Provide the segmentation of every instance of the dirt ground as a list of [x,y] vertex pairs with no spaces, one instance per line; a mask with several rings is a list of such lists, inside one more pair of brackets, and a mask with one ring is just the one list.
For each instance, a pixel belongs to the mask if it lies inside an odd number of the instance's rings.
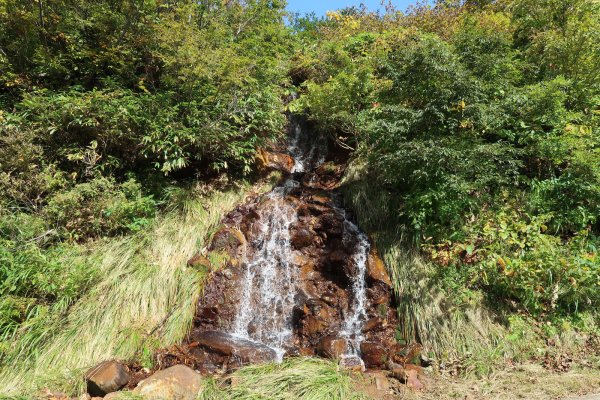
[[578,400],[579,398],[587,400],[600,400],[600,369],[594,368],[574,368],[566,372],[561,373],[549,370],[540,365],[534,364],[526,364],[505,369],[497,372],[485,379],[458,377],[451,377],[431,374],[422,380],[426,387],[423,391],[417,392],[391,379],[389,387],[374,384],[376,379],[372,378],[372,384],[363,386],[363,390],[372,398],[386,400],[398,399],[415,400],[448,400],[452,399],[469,400],[513,400],[517,399],[538,400]]

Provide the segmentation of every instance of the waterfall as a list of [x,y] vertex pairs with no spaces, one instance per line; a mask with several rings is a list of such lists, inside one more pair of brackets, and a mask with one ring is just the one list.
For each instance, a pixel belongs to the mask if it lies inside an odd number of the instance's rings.
[[[290,178],[263,198],[243,262],[243,273],[240,290],[240,303],[237,309],[231,332],[235,337],[268,346],[277,352],[277,361],[282,361],[287,349],[293,347],[294,334],[293,315],[299,287],[299,269],[294,263],[295,251],[292,247],[290,230],[299,220],[298,213],[293,202],[289,200],[288,194],[301,184]],[[340,338],[346,339],[348,346],[346,357],[360,360],[360,343],[365,339],[361,329],[367,316],[366,283],[367,260],[370,246],[367,236],[359,230],[357,226],[345,218],[344,210],[333,207],[335,212],[344,217],[342,240],[345,246],[352,249],[350,262],[354,268],[348,290],[350,301],[348,310],[343,310],[344,318],[337,330]],[[288,151],[295,159],[294,176],[309,173],[324,162],[327,150],[327,141],[325,137],[316,135],[308,136],[305,121],[292,115],[288,135]]]

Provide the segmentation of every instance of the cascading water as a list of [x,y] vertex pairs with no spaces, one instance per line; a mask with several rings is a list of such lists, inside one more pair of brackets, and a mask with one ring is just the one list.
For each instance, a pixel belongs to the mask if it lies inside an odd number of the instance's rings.
[[285,187],[278,187],[266,197],[270,203],[260,217],[259,230],[255,239],[257,246],[253,254],[246,257],[241,301],[234,324],[233,335],[267,345],[276,351],[278,360],[281,361],[285,352],[284,347],[293,334],[292,320],[292,312],[296,290],[295,280],[296,271],[291,265],[293,254],[290,244],[290,226],[298,219],[295,210],[285,202]]
[[357,226],[348,220],[344,220],[345,235],[351,234],[355,235],[358,239],[355,252],[352,257],[356,269],[355,274],[352,278],[352,283],[353,299],[349,313],[345,316],[343,329],[339,334],[348,340],[348,349],[344,357],[360,357],[360,344],[363,340],[362,327],[366,318],[366,291],[367,287],[366,283],[367,265],[368,254],[370,249],[370,244],[368,238],[364,233],[360,232]]
[[[288,200],[287,195],[301,183],[290,178],[282,185],[276,188],[263,199],[248,250],[245,255],[240,301],[233,323],[232,333],[235,337],[268,346],[277,352],[277,361],[281,361],[294,338],[294,325],[293,317],[296,297],[299,292],[298,268],[294,264],[295,251],[291,243],[291,229],[298,221],[298,213],[293,203]],[[357,359],[360,355],[360,344],[364,337],[361,330],[367,316],[366,305],[366,282],[367,260],[370,247],[368,239],[354,224],[346,219],[343,210],[334,207],[333,211],[344,219],[342,239],[344,247],[352,248],[350,263],[355,267],[348,289],[350,299],[348,309],[343,311],[343,319],[338,329],[340,337],[346,340],[348,344],[346,354],[342,356]],[[295,161],[294,176],[298,178],[304,173],[308,173],[324,163],[327,149],[327,140],[322,136],[308,137],[305,127],[305,122],[298,117],[292,116],[290,125],[288,151]]]

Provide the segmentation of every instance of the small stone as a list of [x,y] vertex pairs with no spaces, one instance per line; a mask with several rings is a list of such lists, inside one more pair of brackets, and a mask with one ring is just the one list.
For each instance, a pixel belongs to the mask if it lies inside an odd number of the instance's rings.
[[187,261],[187,265],[191,267],[199,268],[203,268],[210,269],[211,267],[211,262],[206,257],[201,254],[196,254],[191,258]]
[[113,361],[105,361],[92,368],[86,372],[85,377],[87,385],[87,390],[90,395],[102,397],[109,393],[117,391],[124,387],[129,381],[129,377],[126,366],[116,361],[112,360]]

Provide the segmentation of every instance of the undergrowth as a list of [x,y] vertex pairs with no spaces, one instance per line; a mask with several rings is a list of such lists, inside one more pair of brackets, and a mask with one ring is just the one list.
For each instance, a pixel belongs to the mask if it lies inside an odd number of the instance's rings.
[[[400,321],[397,334],[398,340],[403,343],[417,342],[423,345],[425,354],[436,359],[440,367],[454,373],[482,375],[488,375],[508,361],[523,362],[555,352],[570,352],[583,345],[581,335],[595,335],[599,332],[598,317],[595,313],[575,313],[564,316],[559,314],[547,315],[543,318],[510,308],[505,302],[494,302],[494,297],[467,279],[466,269],[445,267],[425,257],[409,236],[405,227],[394,222],[391,218],[398,206],[392,195],[381,188],[373,190],[372,183],[364,179],[366,169],[356,160],[348,168],[342,187],[348,205],[355,211],[359,224],[369,233],[385,263],[391,276],[398,305],[398,316]],[[549,338],[556,345],[552,350],[545,344]]]
[[[50,308],[44,314],[28,320],[5,343],[10,343],[4,352],[0,367],[0,395],[33,394],[46,386],[74,395],[83,392],[82,371],[105,359],[137,359],[149,364],[154,349],[159,346],[167,346],[181,341],[191,326],[197,300],[202,288],[202,282],[208,271],[187,267],[186,262],[193,254],[203,248],[208,237],[218,224],[223,214],[241,202],[250,187],[246,184],[224,191],[216,191],[206,194],[182,193],[173,207],[164,215],[157,218],[150,228],[128,236],[95,243],[86,259],[97,278],[95,283],[86,294],[68,309]],[[77,260],[64,259],[63,263],[67,265]]]

